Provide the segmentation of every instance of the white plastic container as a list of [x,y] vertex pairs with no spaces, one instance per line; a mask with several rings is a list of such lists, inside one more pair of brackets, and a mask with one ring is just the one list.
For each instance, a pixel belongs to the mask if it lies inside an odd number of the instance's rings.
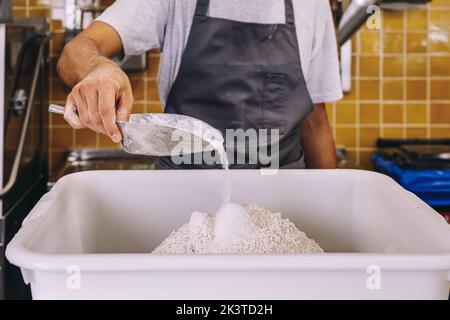
[[450,229],[445,220],[423,202],[387,177],[379,174],[361,171],[293,171],[282,171],[272,176],[262,176],[259,171],[234,171],[230,173],[234,190],[233,201],[240,203],[259,203],[272,210],[281,212],[320,243],[327,253],[315,255],[279,255],[157,256],[147,254],[175,229],[187,222],[191,213],[196,210],[212,212],[219,208],[221,187],[224,180],[224,171],[211,171],[87,172],[64,177],[38,204],[7,248],[7,259],[21,268],[25,281],[31,284],[33,298],[40,299],[342,299],[447,299],[449,292],[450,248]]

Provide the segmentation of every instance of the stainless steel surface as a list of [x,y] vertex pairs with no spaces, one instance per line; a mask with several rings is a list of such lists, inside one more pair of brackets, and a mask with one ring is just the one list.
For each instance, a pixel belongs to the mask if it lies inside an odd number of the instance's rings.
[[18,89],[14,94],[11,100],[10,101],[10,108],[16,115],[21,116],[26,109],[27,107],[28,102],[28,98],[25,90],[23,89]]
[[80,17],[80,21],[78,26],[76,26],[80,29],[84,29],[88,27],[94,19],[98,17],[103,11],[103,10],[100,5],[100,1],[98,0],[86,0],[82,1],[78,0],[76,2],[76,7],[79,12]]
[[[127,153],[122,150],[114,149],[74,149],[69,151],[64,155],[64,159],[56,175],[48,184],[48,188],[50,188],[61,178],[66,175],[78,172],[97,170],[155,170],[155,158],[146,156],[132,155]],[[347,158],[347,150],[344,148],[338,148],[337,153],[339,168],[344,169],[362,169],[358,166],[353,162]]]
[[12,10],[12,0],[0,0],[0,23],[7,23],[11,22],[13,17]]
[[416,6],[425,4],[432,0],[353,0],[347,7],[344,12],[340,21],[338,31],[338,42],[339,46],[343,46],[376,11],[371,9],[373,5],[379,6],[380,8],[402,10],[416,7]]
[[27,104],[27,108],[25,116],[20,135],[18,146],[15,155],[12,168],[7,182],[0,191],[0,198],[9,192],[15,184],[19,170],[19,168],[22,158],[25,142],[26,137],[30,121],[34,98],[35,93],[39,77],[42,60],[44,57],[44,50],[50,35],[47,34],[43,36],[46,40],[41,42],[38,54],[34,71],[29,100]]
[[357,165],[354,161],[349,159],[348,157],[348,153],[346,149],[341,147],[342,148],[337,148],[336,152],[338,161],[338,168],[341,169],[363,169],[362,167]]
[[350,93],[352,88],[352,67],[353,69],[352,60],[352,40],[350,39],[345,42],[340,48],[340,67],[341,75],[342,89],[345,94]]
[[88,26],[102,11],[99,0],[66,0],[63,5],[65,11],[64,24],[65,28],[69,30],[82,30]]
[[[113,161],[119,163],[123,160],[124,161],[136,162],[140,168],[140,164],[153,164],[153,158],[151,157],[130,154],[118,149],[87,149],[73,149],[68,152],[66,157],[66,161],[72,165],[92,161]],[[152,167],[146,167],[146,169],[150,169]]]
[[96,170],[153,170],[154,166],[155,158],[146,156],[132,155],[127,153],[122,150],[114,149],[76,149],[72,150],[69,150],[64,156],[63,162],[56,174],[48,185],[49,189],[61,178],[66,175],[78,172]]
[[62,106],[57,105],[53,104],[50,104],[48,111],[51,113],[57,114],[64,115],[64,107]]
[[147,55],[145,54],[140,54],[142,55],[132,56],[126,56],[119,62],[118,62],[121,68],[125,71],[129,71],[133,72],[142,71],[146,69],[147,67]]
[[348,6],[344,12],[342,16],[338,30],[338,40],[339,46],[344,45],[353,35],[368,19],[374,12],[369,10],[368,10],[370,6],[379,4],[380,0],[353,0]]
[[0,110],[0,180],[2,184],[4,193],[0,199],[0,299],[25,299],[30,297],[29,289],[24,283],[19,269],[9,264],[4,258],[4,247],[21,226],[23,220],[46,191],[47,175],[47,129],[46,122],[48,118],[45,113],[43,102],[46,98],[45,94],[46,74],[48,62],[46,45],[48,25],[45,18],[15,18],[3,28],[4,35],[0,40]]

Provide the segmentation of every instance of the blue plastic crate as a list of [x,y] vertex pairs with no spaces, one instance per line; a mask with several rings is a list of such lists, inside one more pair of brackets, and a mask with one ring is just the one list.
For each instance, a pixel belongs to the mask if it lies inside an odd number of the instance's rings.
[[380,154],[375,153],[372,158],[374,166],[376,170],[389,176],[396,180],[401,185],[406,189],[414,193],[429,205],[436,208],[443,207],[450,207],[450,170],[418,170],[402,169],[393,162],[383,158]]

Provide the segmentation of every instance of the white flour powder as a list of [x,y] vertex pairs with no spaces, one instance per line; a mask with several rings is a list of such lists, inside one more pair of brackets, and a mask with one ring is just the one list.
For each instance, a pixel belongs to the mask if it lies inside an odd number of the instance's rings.
[[287,219],[282,218],[280,213],[273,213],[258,205],[239,205],[230,203],[219,210],[218,214],[212,214],[197,212],[193,213],[189,222],[174,232],[154,250],[151,254],[262,254],[279,253],[283,254],[310,253],[322,253],[323,251],[315,241],[309,238]]

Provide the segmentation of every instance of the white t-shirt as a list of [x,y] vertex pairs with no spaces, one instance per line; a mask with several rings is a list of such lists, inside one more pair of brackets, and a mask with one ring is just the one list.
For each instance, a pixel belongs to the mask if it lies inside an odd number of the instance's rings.
[[[196,6],[196,0],[116,0],[97,20],[108,24],[116,30],[121,38],[124,49],[126,55],[133,55],[142,53],[151,49],[158,49],[162,51],[161,63],[158,80],[161,102],[165,105],[170,89],[176,78],[180,66],[182,55],[188,39]],[[342,96],[336,40],[329,0],[293,0],[295,19],[302,66],[309,92],[314,103],[320,103],[340,100]],[[285,22],[285,11],[284,0],[210,0],[209,16],[245,22],[265,23],[272,24]]]

